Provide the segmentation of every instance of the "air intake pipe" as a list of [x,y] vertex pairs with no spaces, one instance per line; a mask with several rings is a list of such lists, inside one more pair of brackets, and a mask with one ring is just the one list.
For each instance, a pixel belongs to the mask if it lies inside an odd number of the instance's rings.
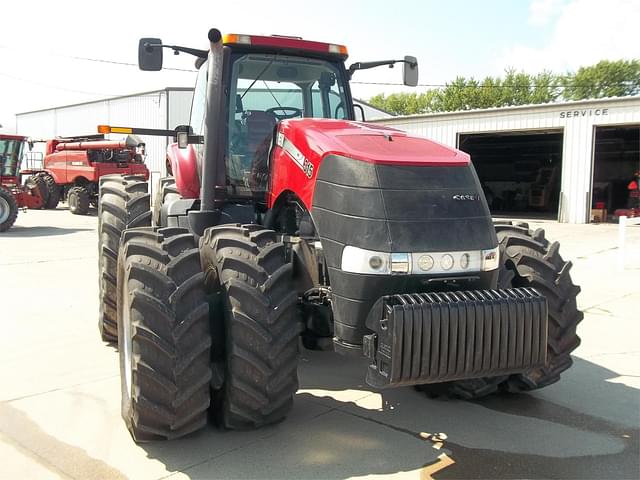
[[222,33],[217,29],[213,28],[207,33],[210,44],[210,50],[208,54],[208,72],[206,98],[206,114],[204,134],[205,139],[204,152],[204,161],[202,167],[202,181],[200,198],[202,211],[215,210],[215,195],[217,179],[218,157],[220,153],[222,126],[224,122],[222,117],[223,111],[223,50]]

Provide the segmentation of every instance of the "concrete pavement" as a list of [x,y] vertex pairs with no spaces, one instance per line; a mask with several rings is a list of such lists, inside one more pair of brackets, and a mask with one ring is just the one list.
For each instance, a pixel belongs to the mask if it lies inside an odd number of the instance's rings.
[[[21,213],[13,229],[0,235],[0,321],[3,329],[0,342],[0,478],[131,478],[135,479],[186,478],[348,478],[352,477],[443,478],[639,478],[640,354],[637,312],[640,301],[640,226],[628,228],[626,271],[616,271],[616,225],[561,225],[554,222],[538,222],[552,239],[560,240],[562,256],[573,261],[573,281],[583,287],[578,301],[586,316],[578,329],[583,343],[575,352],[575,366],[564,374],[561,382],[532,394],[495,396],[475,403],[428,398],[409,387],[376,393],[363,383],[365,361],[353,361],[328,352],[304,352],[300,370],[300,387],[292,415],[280,424],[253,432],[222,432],[212,427],[180,441],[135,446],[120,418],[117,351],[100,341],[97,329],[97,261],[96,216],[78,217],[62,209]],[[426,434],[445,433],[439,440]]]

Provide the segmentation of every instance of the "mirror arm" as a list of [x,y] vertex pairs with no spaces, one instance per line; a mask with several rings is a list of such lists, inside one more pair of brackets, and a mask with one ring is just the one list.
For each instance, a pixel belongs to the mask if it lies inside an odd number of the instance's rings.
[[350,79],[356,70],[361,70],[373,68],[380,66],[388,65],[391,67],[397,63],[407,63],[411,68],[415,68],[417,66],[417,62],[410,62],[404,59],[399,60],[389,60],[366,62],[357,62],[349,66],[347,71]]
[[145,43],[144,46],[146,49],[159,48],[168,48],[173,50],[174,54],[178,54],[181,52],[189,54],[195,56],[199,58],[206,59],[208,55],[208,50],[193,49],[193,48],[171,45]]

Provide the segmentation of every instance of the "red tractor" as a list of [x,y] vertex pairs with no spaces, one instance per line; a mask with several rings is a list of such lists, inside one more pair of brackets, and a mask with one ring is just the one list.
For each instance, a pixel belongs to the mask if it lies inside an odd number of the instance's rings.
[[46,141],[46,151],[42,168],[23,170],[24,174],[32,175],[45,183],[48,191],[48,198],[44,207],[50,209],[56,208],[60,200],[66,200],[72,214],[87,215],[90,205],[97,206],[98,184],[100,177],[111,174],[130,175],[142,175],[145,179],[149,179],[149,172],[143,161],[144,145],[137,138],[130,136],[124,141],[113,141],[105,140],[103,135],[60,138]]
[[358,69],[403,63],[405,85],[417,85],[416,58],[360,63],[345,67],[347,51],[343,46],[280,36],[226,35],[211,29],[208,50],[163,45],[159,39],[141,39],[138,60],[143,70],[160,70],[163,47],[195,55],[198,73],[189,125],[167,132],[100,126],[100,131],[174,136],[178,141],[167,149],[173,177],[161,180],[152,214],[147,183],[137,176],[101,177],[99,207],[100,328],[104,339],[118,340],[121,377],[122,416],[136,442],[176,438],[205,426],[208,412],[225,428],[240,429],[258,427],[284,419],[296,394],[299,345],[367,358],[366,382],[376,389],[408,385],[470,399],[499,391],[523,392],[553,384],[572,363],[570,354],[580,343],[575,329],[582,317],[575,303],[579,290],[570,279],[571,263],[561,259],[558,242],[547,241],[543,230],[530,231],[526,224],[494,223],[468,154],[395,129],[356,122],[349,80]]
[[0,232],[4,232],[13,226],[20,208],[43,208],[48,200],[48,193],[47,186],[41,178],[28,177],[23,184],[20,168],[24,147],[27,142],[27,137],[16,135],[0,134]]

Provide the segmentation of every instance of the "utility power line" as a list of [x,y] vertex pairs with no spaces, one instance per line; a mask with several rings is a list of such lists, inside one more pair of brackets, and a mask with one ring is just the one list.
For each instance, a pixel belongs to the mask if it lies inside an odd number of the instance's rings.
[[46,84],[29,79],[18,77],[4,72],[0,72],[0,76],[2,76],[18,81],[32,84],[47,88],[75,93],[90,95],[94,95],[114,97],[119,95],[114,94],[99,92],[92,92],[86,91],[67,88],[59,86]]
[[[115,61],[111,60],[99,59],[84,57],[60,55],[58,55],[64,58],[94,62],[99,63],[112,64],[124,66],[132,66],[138,68],[138,65],[133,63]],[[178,71],[180,72],[197,73],[197,70],[190,69],[186,69],[167,67],[163,67],[163,70]]]
[[[133,63],[102,59],[86,57],[66,55],[64,54],[53,52],[47,52],[47,54],[63,58],[93,62],[98,63],[112,64],[116,65],[125,66],[129,66],[138,68],[138,65]],[[177,71],[182,72],[193,73],[197,73],[197,70],[192,69],[188,69],[168,67],[163,67],[163,70]],[[0,48],[8,49],[13,50],[18,50],[18,48],[18,47],[9,46],[5,45],[0,45]],[[23,50],[21,47],[19,50]]]

